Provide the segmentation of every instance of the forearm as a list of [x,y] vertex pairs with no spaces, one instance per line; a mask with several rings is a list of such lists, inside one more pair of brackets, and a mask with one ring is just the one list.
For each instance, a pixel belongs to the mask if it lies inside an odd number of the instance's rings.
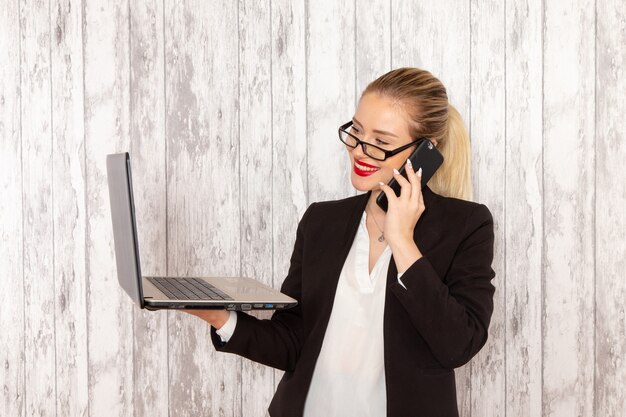
[[405,288],[395,284],[391,289],[408,313],[413,324],[431,348],[432,352],[444,367],[455,368],[468,362],[486,342],[490,320],[493,310],[493,296],[495,288],[491,281],[496,276],[491,266],[493,258],[493,220],[486,206],[480,205],[468,217],[466,230],[461,238],[449,265],[441,265],[441,259],[433,253],[433,259],[439,261],[437,270],[430,260],[430,255],[422,256],[405,270],[402,278]]
[[236,328],[232,335],[227,343],[223,342],[214,327],[211,331],[213,345],[217,351],[236,354],[256,362],[285,371],[293,371],[300,352],[302,341],[301,320],[298,306],[287,310],[276,311],[272,319],[260,319],[242,312],[238,312]]
[[419,250],[415,242],[411,239],[404,239],[398,242],[389,242],[393,255],[394,261],[396,265],[398,273],[403,273],[415,262],[422,257],[422,253]]
[[472,283],[472,288],[465,284],[463,294],[459,293],[455,294],[441,279],[427,258],[423,257],[409,268],[401,277],[407,289],[395,285],[391,289],[401,303],[406,309],[411,321],[443,366],[452,369],[467,363],[486,342],[489,320],[493,307],[491,300],[493,289],[489,282],[491,275],[481,276],[473,274],[467,276]]

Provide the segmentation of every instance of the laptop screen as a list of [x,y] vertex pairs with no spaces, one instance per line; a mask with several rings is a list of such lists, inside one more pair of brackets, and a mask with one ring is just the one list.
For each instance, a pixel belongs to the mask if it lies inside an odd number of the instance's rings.
[[115,256],[119,283],[135,303],[144,308],[143,296],[137,237],[130,165],[130,158],[128,153],[107,155],[107,175],[115,251]]

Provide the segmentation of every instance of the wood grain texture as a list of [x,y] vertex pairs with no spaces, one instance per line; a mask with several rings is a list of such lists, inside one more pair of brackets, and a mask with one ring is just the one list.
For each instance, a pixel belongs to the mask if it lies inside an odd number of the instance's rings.
[[506,407],[506,415],[540,416],[542,412],[542,281],[543,221],[542,202],[543,198],[542,165],[542,2],[538,0],[515,0],[506,2],[505,18],[506,24],[506,62],[506,149],[505,234],[506,260],[505,264],[506,282]]
[[[134,198],[137,217],[137,228],[142,272],[144,276],[165,275],[167,271],[166,180],[165,142],[164,27],[163,2],[159,0],[144,2],[130,2],[130,129]],[[134,415],[139,417],[167,416],[169,408],[168,395],[168,346],[167,311],[155,312],[133,308],[133,331],[134,335],[133,356],[134,360],[133,373],[133,393]]]
[[356,32],[355,43],[356,88],[355,107],[357,104],[361,94],[368,84],[391,69],[391,35],[392,31],[391,12],[391,2],[387,0],[368,0],[355,2],[355,28]]
[[458,403],[462,416],[623,416],[626,412],[626,320],[624,275],[626,254],[626,178],[619,174],[626,163],[623,115],[626,105],[626,11],[621,0],[558,2],[523,0],[481,2],[373,0],[343,2],[298,0],[230,1],[168,0],[130,1],[8,0],[0,8],[0,278],[0,416],[248,416],[264,415],[283,372],[213,351],[207,323],[181,313],[139,311],[119,288],[114,260],[105,165],[106,153],[131,151],[140,248],[144,274],[254,276],[279,289],[288,270],[297,224],[310,202],[353,196],[348,159],[336,135],[338,125],[352,116],[363,87],[389,69],[407,65],[425,68],[441,79],[471,131],[474,200],[487,205],[495,218],[495,303],[487,344],[468,365],[457,370]]
[[346,148],[339,140],[337,133],[338,127],[352,117],[354,113],[356,98],[354,44],[355,34],[354,2],[337,2],[330,0],[315,2],[308,2],[306,11],[307,17],[306,47],[307,55],[307,152],[308,194],[309,202],[342,198],[356,194],[350,180],[351,167]]
[[5,3],[0,10],[0,86],[0,194],[0,257],[0,324],[1,328],[0,335],[0,415],[21,417],[25,415],[24,386],[25,375],[24,370],[24,316],[23,219],[21,117],[21,91],[20,18],[19,1],[15,0]]
[[[469,3],[450,0],[442,1],[430,0],[425,2],[392,2],[391,19],[394,23],[391,30],[392,67],[396,68],[405,66],[422,68],[430,72],[442,82],[446,88],[449,101],[460,113],[466,124],[469,119],[470,57],[470,35],[469,30],[470,24]],[[469,415],[471,406],[471,370],[469,364],[456,370],[457,398],[461,416]]]
[[55,414],[57,388],[55,376],[55,323],[54,319],[55,305],[54,251],[53,198],[52,136],[49,9],[48,1],[21,2],[21,69],[23,76],[21,80],[21,98],[22,142],[24,241],[24,307],[25,415],[39,414]]
[[407,66],[418,67],[429,71],[443,82],[446,87],[450,103],[454,105],[467,122],[469,115],[469,92],[470,82],[469,73],[470,29],[469,2],[428,0],[419,2],[403,1],[392,1],[391,20],[393,22],[391,44],[391,62],[393,68]]
[[596,171],[595,186],[595,305],[596,309],[595,326],[595,375],[594,416],[620,417],[626,414],[626,368],[625,364],[626,352],[626,283],[624,279],[626,268],[626,188],[624,176],[620,174],[626,165],[626,147],[624,143],[626,132],[623,115],[626,107],[626,14],[622,0],[596,2],[597,24],[596,49],[596,120],[595,167]]
[[[280,288],[287,274],[296,234],[297,225],[307,206],[307,171],[306,100],[305,1],[280,0],[271,2],[271,42],[272,148],[272,254],[273,288]],[[275,370],[274,391],[283,374],[283,371]]]
[[544,246],[542,262],[544,321],[542,328],[543,358],[542,416],[593,416],[594,341],[592,337],[594,322],[594,267],[593,250],[594,214],[594,154],[588,151],[594,148],[594,107],[595,79],[594,56],[595,41],[594,0],[580,0],[573,3],[545,2],[544,6],[543,141],[543,184]]
[[505,43],[504,2],[471,1],[470,5],[471,27],[470,63],[471,83],[469,127],[472,153],[472,170],[474,189],[474,200],[487,205],[494,219],[494,232],[495,236],[493,268],[496,274],[492,282],[496,288],[494,296],[494,310],[489,328],[489,335],[486,344],[471,362],[471,405],[468,416],[504,417],[506,404],[505,395],[505,313],[507,302],[505,296],[505,285],[507,277],[505,273],[505,203],[502,197],[505,191],[505,102]]
[[[238,108],[238,3],[229,1],[209,4],[205,2],[170,2],[165,4],[166,125],[168,177],[167,181],[168,275],[193,276],[197,275],[234,276],[239,274],[241,261],[239,131]],[[211,342],[208,324],[193,316],[172,312],[169,322],[169,342],[170,414],[177,416],[218,415],[241,416],[241,359],[232,355],[215,353]]]
[[87,317],[85,269],[86,265],[85,256],[86,225],[85,220],[85,168],[82,33],[82,8],[74,7],[69,0],[59,0],[50,3],[52,115],[52,139],[53,179],[54,245],[55,309],[54,313],[55,327],[56,385],[56,415],[61,416],[87,416],[88,406]]
[[85,105],[86,197],[87,240],[86,249],[87,275],[89,390],[88,416],[133,415],[133,310],[135,306],[118,284],[114,255],[112,231],[106,174],[106,154],[125,151],[130,148],[129,129],[129,37],[128,2],[89,1],[84,3],[84,33],[83,37],[84,59]]
[[[273,159],[272,140],[271,57],[271,13],[269,1],[252,2],[240,0],[238,4],[239,52],[239,123],[240,175],[241,250],[240,275],[257,279],[271,286],[273,277],[272,270],[272,165]],[[243,360],[241,378],[242,399],[241,410],[242,415],[261,416],[265,414],[274,392],[274,373],[272,369],[248,360]],[[252,313],[259,318],[269,318],[269,312]]]

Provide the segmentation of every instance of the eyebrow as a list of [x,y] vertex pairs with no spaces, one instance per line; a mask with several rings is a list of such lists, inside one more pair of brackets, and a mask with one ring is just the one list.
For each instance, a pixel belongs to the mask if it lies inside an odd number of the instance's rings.
[[[384,135],[393,137],[398,138],[398,136],[390,132],[376,129],[377,130],[373,130],[374,133],[376,133]],[[363,125],[354,117],[353,116],[353,121],[362,127]]]

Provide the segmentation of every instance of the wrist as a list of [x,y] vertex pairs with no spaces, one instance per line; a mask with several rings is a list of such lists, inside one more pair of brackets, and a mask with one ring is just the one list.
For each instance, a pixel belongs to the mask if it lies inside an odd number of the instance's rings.
[[220,313],[217,314],[213,316],[211,321],[211,325],[217,330],[221,329],[226,323],[228,320],[230,316],[230,312],[225,310],[221,310]]
[[408,240],[406,239],[389,243],[397,269],[398,273],[403,273],[414,263],[423,256],[413,239]]
[[392,250],[396,249],[417,247],[414,240],[412,235],[390,236],[384,235],[389,245]]

